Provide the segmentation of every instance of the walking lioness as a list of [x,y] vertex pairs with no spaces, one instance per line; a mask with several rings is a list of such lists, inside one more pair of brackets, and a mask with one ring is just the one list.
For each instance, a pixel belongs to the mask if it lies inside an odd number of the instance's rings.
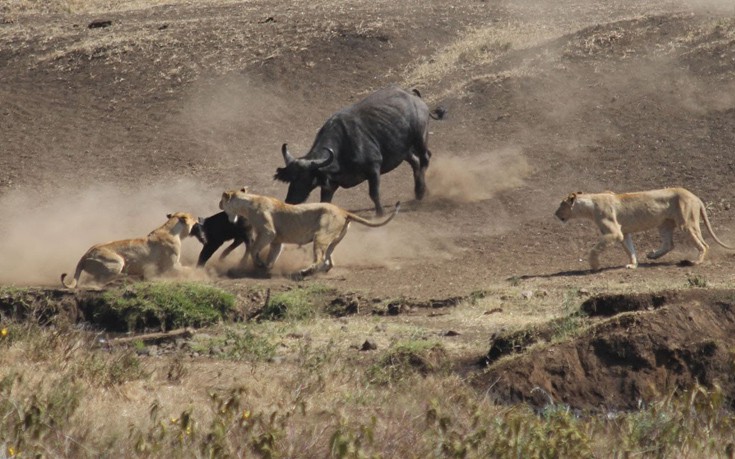
[[[281,252],[282,244],[289,243],[302,245],[313,242],[313,264],[298,273],[301,277],[322,271],[329,271],[334,265],[331,255],[337,245],[345,235],[350,222],[354,221],[372,227],[383,226],[394,218],[400,207],[400,203],[396,204],[394,212],[382,222],[374,223],[329,203],[312,203],[291,205],[274,198],[249,193],[247,187],[239,190],[225,191],[218,206],[227,213],[233,223],[239,218],[245,218],[255,234],[252,243],[248,250],[255,265],[270,270]],[[260,252],[267,246],[271,246],[265,263],[260,258]]]
[[75,288],[83,271],[91,275],[96,283],[106,283],[121,275],[126,275],[142,277],[153,274],[162,274],[171,270],[177,270],[181,267],[180,260],[181,239],[189,235],[193,226],[197,222],[197,218],[188,213],[177,212],[167,215],[168,221],[144,237],[117,241],[94,245],[82,256],[77,265],[73,281],[69,284],[65,283],[66,273],[61,275],[61,283],[68,288]]
[[675,228],[680,228],[689,236],[699,252],[699,257],[690,264],[699,264],[703,261],[709,246],[704,240],[700,228],[700,216],[715,241],[724,248],[735,250],[718,239],[711,227],[703,202],[694,194],[683,188],[668,188],[656,190],[619,194],[608,192],[594,194],[578,192],[569,194],[561,203],[555,214],[562,222],[575,218],[583,218],[594,220],[603,235],[591,251],[589,257],[590,266],[594,270],[599,269],[599,254],[611,243],[620,241],[630,258],[626,268],[637,268],[638,262],[631,237],[632,233],[658,228],[662,241],[660,248],[647,254],[648,259],[657,259],[674,249],[673,234]]

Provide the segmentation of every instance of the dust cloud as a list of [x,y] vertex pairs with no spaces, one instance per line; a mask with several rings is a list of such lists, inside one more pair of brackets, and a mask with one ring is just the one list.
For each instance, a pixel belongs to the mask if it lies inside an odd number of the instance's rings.
[[[272,174],[249,174],[255,163],[258,170],[265,168],[273,171],[282,165],[281,145],[288,142],[294,155],[301,155],[301,149],[307,148],[320,124],[319,107],[309,106],[299,94],[288,93],[270,84],[242,76],[228,76],[203,80],[193,85],[184,96],[183,108],[172,124],[174,128],[182,131],[181,135],[202,146],[196,153],[199,157],[217,158],[215,168],[222,169],[221,176],[252,187],[262,193],[274,193],[279,185],[272,180]],[[305,119],[312,121],[305,123]]]
[[[164,223],[168,213],[179,211],[190,212],[198,216],[208,216],[219,211],[218,201],[221,190],[212,190],[188,180],[130,190],[110,185],[97,185],[58,193],[40,198],[38,194],[12,192],[0,197],[0,207],[5,215],[0,224],[3,237],[0,241],[0,283],[23,285],[59,285],[59,277],[62,272],[73,274],[76,264],[85,251],[94,244],[144,236]],[[194,266],[201,244],[194,238],[185,238],[182,243],[182,264]],[[189,273],[194,279],[201,274]]]
[[334,260],[335,266],[340,267],[345,265],[399,269],[403,261],[421,259],[449,259],[460,250],[447,238],[442,236],[441,231],[430,228],[418,221],[401,218],[401,212],[398,216],[386,226],[377,228],[370,228],[355,223],[351,224],[349,231],[343,240],[334,251]]
[[427,172],[427,186],[430,191],[429,200],[437,199],[458,202],[471,202],[489,199],[493,197],[495,193],[522,185],[525,177],[530,173],[531,168],[519,147],[507,147],[487,153],[478,153],[469,158],[454,156],[443,156],[432,159],[432,163]]

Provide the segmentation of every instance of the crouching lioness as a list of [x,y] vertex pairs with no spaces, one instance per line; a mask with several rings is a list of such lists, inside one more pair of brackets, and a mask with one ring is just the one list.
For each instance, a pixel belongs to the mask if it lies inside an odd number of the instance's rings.
[[65,283],[66,273],[61,274],[61,283],[68,288],[75,288],[83,271],[91,275],[95,283],[106,283],[121,275],[144,277],[155,274],[162,274],[172,270],[180,270],[181,239],[189,235],[193,226],[197,223],[197,218],[188,213],[177,212],[167,215],[168,221],[144,237],[117,241],[94,245],[82,256],[77,265],[73,281],[69,284]]
[[703,261],[709,246],[704,240],[700,228],[700,216],[715,242],[728,249],[735,250],[718,239],[714,233],[707,216],[704,204],[697,196],[683,188],[668,188],[656,190],[618,194],[609,192],[591,194],[579,192],[569,194],[561,203],[555,214],[562,222],[575,218],[583,218],[594,220],[603,235],[590,252],[589,262],[593,270],[599,269],[599,255],[610,243],[621,242],[629,257],[629,263],[625,268],[637,268],[638,262],[631,237],[632,233],[658,228],[662,241],[660,248],[647,254],[648,259],[657,259],[671,251],[674,247],[673,238],[674,229],[679,228],[686,233],[699,251],[698,259],[689,263],[698,264]]
[[[300,277],[323,271],[328,271],[333,267],[332,252],[345,235],[351,220],[372,227],[383,226],[395,217],[401,204],[397,203],[394,212],[389,217],[381,222],[374,223],[329,203],[312,203],[291,205],[274,198],[249,193],[247,187],[239,190],[225,191],[222,195],[219,207],[226,212],[232,223],[236,222],[238,218],[246,219],[254,234],[252,244],[247,248],[255,265],[270,270],[281,252],[282,244],[287,243],[302,245],[313,242],[313,265],[298,272]],[[260,259],[260,253],[266,246],[271,246],[265,262]]]

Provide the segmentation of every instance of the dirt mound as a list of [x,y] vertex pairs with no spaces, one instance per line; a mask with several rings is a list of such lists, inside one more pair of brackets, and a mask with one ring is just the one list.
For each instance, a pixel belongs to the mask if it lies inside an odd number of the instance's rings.
[[[585,303],[584,310],[596,312],[605,319],[585,318],[587,326],[579,329],[571,340],[556,340],[548,333],[529,334],[551,343],[535,345],[522,355],[496,361],[474,382],[502,402],[527,402],[540,408],[550,403],[564,403],[575,409],[604,410],[634,409],[674,389],[687,388],[698,382],[710,388],[718,384],[732,401],[735,397],[735,376],[732,372],[735,341],[735,290],[692,290],[651,295],[615,296],[596,298]],[[497,360],[499,353],[496,346],[487,356]],[[531,339],[518,343],[524,349],[532,344]],[[507,346],[505,354],[518,351],[519,347]],[[638,305],[639,310],[609,316],[617,311],[630,311]]]

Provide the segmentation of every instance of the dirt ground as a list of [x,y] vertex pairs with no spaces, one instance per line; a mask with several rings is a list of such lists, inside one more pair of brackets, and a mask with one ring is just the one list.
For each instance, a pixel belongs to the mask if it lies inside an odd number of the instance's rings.
[[[632,191],[669,186],[685,186],[703,199],[719,238],[735,242],[735,189],[732,185],[735,162],[735,8],[729,0],[635,1],[581,0],[543,1],[318,1],[305,4],[281,1],[128,1],[38,6],[30,2],[0,2],[0,232],[0,284],[58,287],[58,274],[72,270],[79,256],[93,243],[142,235],[161,224],[169,211],[189,211],[205,217],[216,212],[220,192],[247,184],[253,192],[285,198],[286,186],[271,178],[282,162],[281,143],[304,155],[326,117],[387,84],[419,89],[431,107],[442,104],[448,111],[448,119],[430,122],[432,159],[428,177],[429,197],[416,203],[408,164],[382,177],[383,203],[406,203],[393,223],[375,230],[354,225],[335,253],[336,268],[313,281],[368,298],[446,299],[505,284],[530,292],[562,292],[572,289],[625,292],[684,287],[693,276],[715,287],[732,286],[735,254],[720,248],[706,235],[712,247],[704,266],[680,267],[678,262],[697,253],[678,233],[676,250],[661,260],[626,271],[623,249],[612,246],[603,256],[603,270],[589,273],[586,255],[596,240],[596,229],[588,222],[561,223],[552,216],[560,200],[571,191]],[[294,282],[279,275],[309,262],[309,248],[288,247],[271,279],[228,279],[225,274],[241,252],[203,272],[191,272],[192,279],[207,279],[234,291],[246,291],[251,285],[290,286]],[[372,207],[365,184],[335,193],[335,203],[370,217]],[[634,237],[640,254],[658,244],[655,232]],[[184,241],[184,264],[194,264],[200,245],[193,239]],[[495,328],[486,324],[479,336]]]

